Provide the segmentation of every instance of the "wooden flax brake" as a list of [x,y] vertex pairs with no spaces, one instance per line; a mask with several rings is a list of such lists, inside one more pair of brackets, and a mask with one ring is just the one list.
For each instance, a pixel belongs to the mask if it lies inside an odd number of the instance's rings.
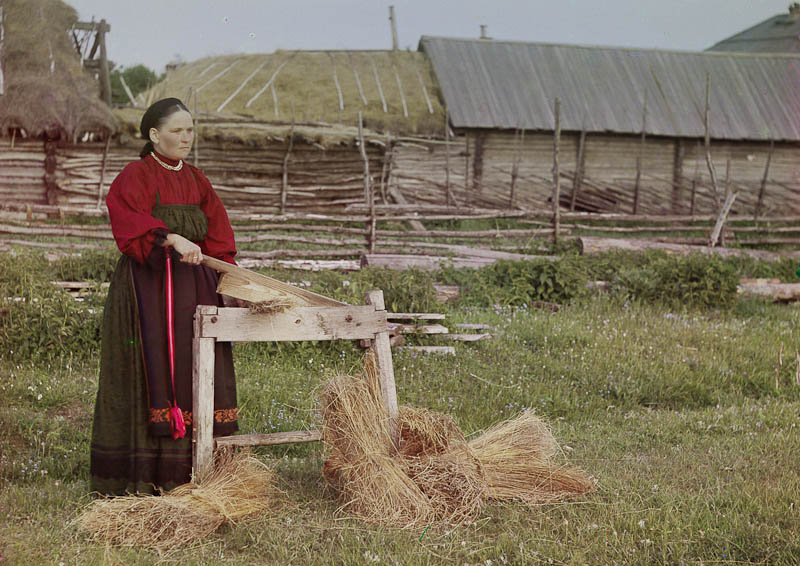
[[253,302],[278,300],[290,305],[286,310],[269,314],[252,312],[248,309],[198,305],[194,318],[193,353],[193,472],[198,474],[211,464],[215,447],[271,445],[321,440],[321,431],[300,431],[213,437],[213,402],[215,341],[291,341],[314,340],[369,340],[377,362],[382,396],[390,417],[393,439],[398,442],[397,420],[398,408],[389,337],[389,328],[382,290],[373,290],[366,293],[366,306],[354,306],[302,289],[225,262],[204,256],[202,263],[222,273],[217,289],[218,293]]

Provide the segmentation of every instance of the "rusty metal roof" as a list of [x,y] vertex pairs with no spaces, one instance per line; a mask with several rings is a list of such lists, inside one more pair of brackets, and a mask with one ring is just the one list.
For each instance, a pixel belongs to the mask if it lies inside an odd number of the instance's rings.
[[560,98],[562,130],[591,132],[640,133],[642,129],[643,103],[647,98],[646,134],[674,137],[704,137],[706,74],[710,75],[710,134],[715,139],[748,140],[800,140],[800,55],[663,51],[650,49],[596,47],[489,40],[456,39],[424,36],[419,46],[430,58],[454,128],[473,128],[550,130],[554,128],[554,98]]

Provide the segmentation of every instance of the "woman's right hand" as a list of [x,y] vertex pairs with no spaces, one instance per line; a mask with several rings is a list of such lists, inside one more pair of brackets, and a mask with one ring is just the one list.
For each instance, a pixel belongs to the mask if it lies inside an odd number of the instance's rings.
[[173,248],[182,256],[180,261],[199,266],[203,258],[201,248],[197,245],[184,237],[174,233],[169,233],[164,244]]

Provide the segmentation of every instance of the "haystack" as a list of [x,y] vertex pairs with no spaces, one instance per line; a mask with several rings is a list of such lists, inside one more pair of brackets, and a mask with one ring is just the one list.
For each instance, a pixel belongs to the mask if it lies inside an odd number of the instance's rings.
[[92,502],[74,522],[93,542],[133,547],[147,547],[162,553],[203,540],[215,532],[224,524],[230,524],[268,511],[273,506],[276,493],[274,473],[261,462],[246,452],[217,451],[215,462],[208,475],[197,479],[196,483],[185,484],[159,496],[129,496],[99,499]]
[[367,358],[365,377],[339,376],[328,382],[322,394],[323,437],[328,453],[324,466],[324,476],[342,497],[344,508],[368,521],[402,527],[418,527],[437,521],[456,524],[475,518],[488,498],[514,500],[532,504],[557,500],[591,491],[594,485],[591,479],[581,472],[558,465],[554,459],[559,447],[546,424],[529,412],[492,428],[469,443],[450,416],[419,408],[401,407],[398,416],[399,446],[395,447],[391,438],[388,415],[382,400],[372,355]]

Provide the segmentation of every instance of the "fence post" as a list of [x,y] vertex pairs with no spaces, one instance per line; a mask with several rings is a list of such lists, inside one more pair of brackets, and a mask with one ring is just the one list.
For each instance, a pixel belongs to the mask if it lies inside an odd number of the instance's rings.
[[560,100],[557,96],[555,99],[554,112],[555,125],[554,132],[553,161],[553,167],[552,171],[553,177],[553,194],[552,198],[553,204],[553,243],[558,245],[560,224],[560,211],[559,207],[560,193],[560,179],[559,156],[561,127],[560,116]]

